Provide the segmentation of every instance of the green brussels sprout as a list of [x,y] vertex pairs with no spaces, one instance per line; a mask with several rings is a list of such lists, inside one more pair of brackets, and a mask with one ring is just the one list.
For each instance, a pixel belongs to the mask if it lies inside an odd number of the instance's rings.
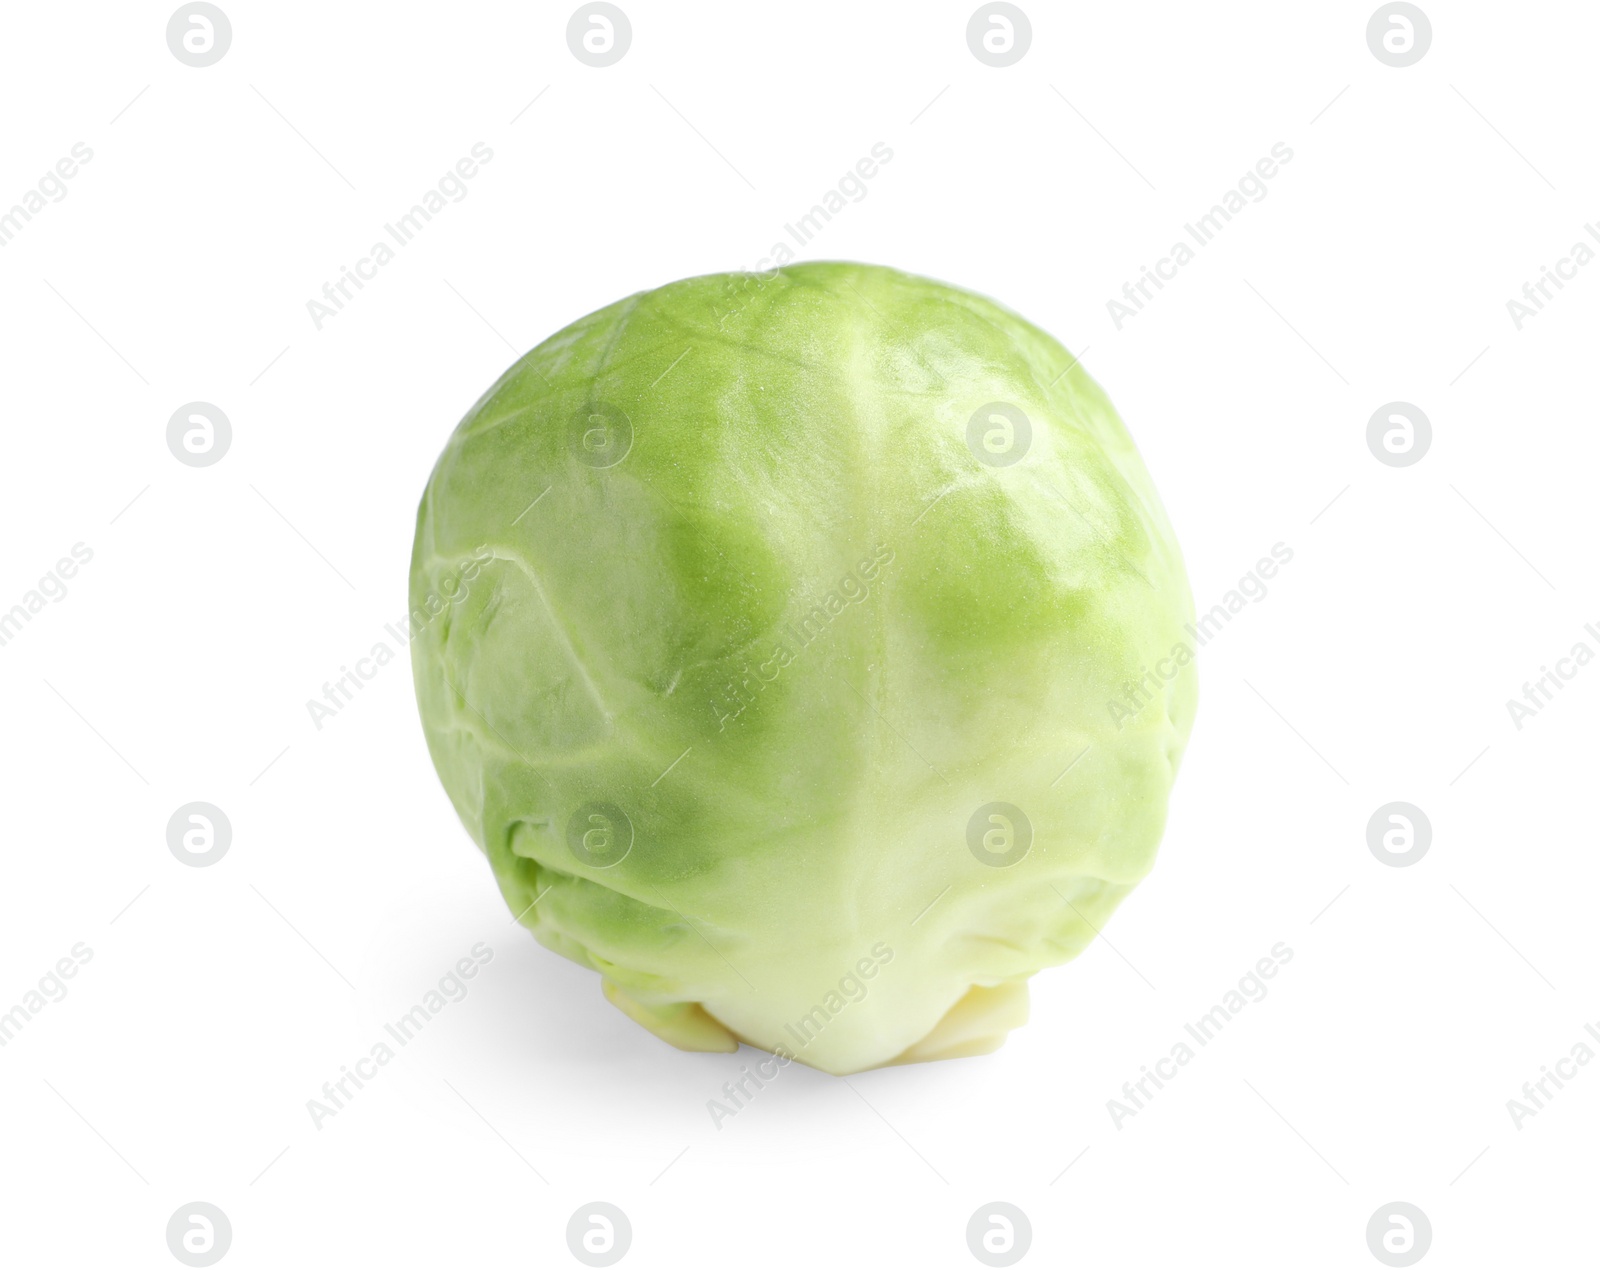
[[1080,953],[1152,864],[1196,704],[1191,598],[1178,546],[1138,453],[1106,396],[1058,342],[1007,309],[976,294],[879,266],[815,263],[684,280],[624,299],[575,322],[520,359],[467,413],[438,461],[421,502],[411,572],[414,680],[429,751],[458,815],[488,858],[510,910],[544,945],[600,973],[606,996],[633,1019],[682,1049],[733,1051],[741,1041],[834,1073],[991,1051],[1026,1017],[1028,977]]

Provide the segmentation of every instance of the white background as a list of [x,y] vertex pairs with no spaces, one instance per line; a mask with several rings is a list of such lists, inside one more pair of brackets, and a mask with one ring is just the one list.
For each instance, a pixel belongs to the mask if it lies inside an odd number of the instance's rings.
[[[579,1204],[606,1199],[632,1221],[631,1265],[974,1265],[964,1229],[979,1204],[1005,1199],[1031,1218],[1030,1265],[1365,1266],[1369,1216],[1398,1199],[1428,1214],[1436,1266],[1591,1265],[1598,1064],[1517,1128],[1506,1103],[1600,1023],[1595,947],[1594,725],[1600,667],[1588,667],[1519,731],[1505,705],[1596,622],[1593,364],[1600,264],[1588,266],[1519,332],[1505,305],[1600,219],[1592,6],[1427,3],[1433,46],[1410,68],[1384,66],[1366,46],[1370,4],[1064,5],[1028,0],[1033,45],[1010,69],[983,66],[965,44],[969,3],[625,3],[633,45],[614,67],[583,66],[566,46],[567,4],[342,5],[226,0],[232,48],[203,70],[169,53],[163,4],[12,5],[0,54],[0,208],[83,141],[95,157],[0,253],[4,478],[0,610],[17,602],[79,541],[94,558],[0,653],[7,821],[0,1010],[11,1008],[80,940],[94,957],[0,1052],[0,1200],[8,1265],[168,1267],[167,1219],[194,1199],[220,1206],[234,1230],[225,1265],[572,1266],[564,1229]],[[459,416],[517,355],[588,310],[682,276],[752,265],[877,141],[895,157],[801,255],[888,263],[989,293],[1057,335],[1113,395],[1163,494],[1204,609],[1281,541],[1295,559],[1201,654],[1201,706],[1158,867],[1087,954],[1034,980],[1033,1021],[992,1057],[834,1078],[795,1066],[718,1130],[705,1105],[752,1055],[678,1054],[603,1002],[595,976],[543,950],[512,921],[430,768],[402,659],[319,731],[304,704],[402,616],[415,501]],[[495,951],[469,992],[320,1130],[305,1106],[479,940]],[[494,160],[344,311],[317,331],[305,305],[480,140]],[[1280,940],[1295,952],[1269,992],[1120,1129],[1106,1106]],[[1294,160],[1140,315],[1116,329],[1106,304],[1281,140]],[[211,468],[180,465],[165,444],[168,416],[199,399],[232,420],[232,449]],[[218,865],[188,868],[167,849],[167,818],[194,799],[225,810],[234,840]],[[1388,868],[1367,849],[1367,819],[1393,799],[1424,809],[1434,842],[1418,865]],[[1368,416],[1398,399],[1428,414],[1433,446],[1414,466],[1386,467],[1366,447]]]

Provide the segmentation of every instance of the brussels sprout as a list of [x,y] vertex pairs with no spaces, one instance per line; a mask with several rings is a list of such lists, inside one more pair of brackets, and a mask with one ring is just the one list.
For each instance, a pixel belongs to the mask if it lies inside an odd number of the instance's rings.
[[520,359],[467,414],[438,461],[420,506],[411,575],[414,680],[430,753],[459,816],[488,858],[510,910],[548,947],[600,973],[606,996],[632,1018],[681,1049],[733,1051],[743,1041],[833,1073],[992,1051],[1026,1017],[1028,977],[1081,952],[1152,864],[1196,702],[1196,674],[1183,630],[1193,610],[1179,549],[1139,456],[1106,396],[1056,340],[987,298],[884,267],[822,263],[688,279],[625,299],[577,321]]

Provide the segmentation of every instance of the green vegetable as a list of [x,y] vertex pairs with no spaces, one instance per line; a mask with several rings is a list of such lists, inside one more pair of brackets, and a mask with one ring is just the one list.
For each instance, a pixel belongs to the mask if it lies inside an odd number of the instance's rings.
[[1026,979],[1079,953],[1153,863],[1171,786],[1196,708],[1196,676],[1183,628],[1193,610],[1178,546],[1135,448],[1105,395],[1054,339],[987,298],[883,267],[824,263],[684,280],[613,304],[570,325],[518,361],[465,416],[438,462],[420,506],[411,577],[414,682],[431,755],[459,816],[488,857],[510,910],[548,947],[600,972],[609,1000],[677,1047],[730,1051],[743,1041],[833,1072],[991,1051],[1026,1017]]

